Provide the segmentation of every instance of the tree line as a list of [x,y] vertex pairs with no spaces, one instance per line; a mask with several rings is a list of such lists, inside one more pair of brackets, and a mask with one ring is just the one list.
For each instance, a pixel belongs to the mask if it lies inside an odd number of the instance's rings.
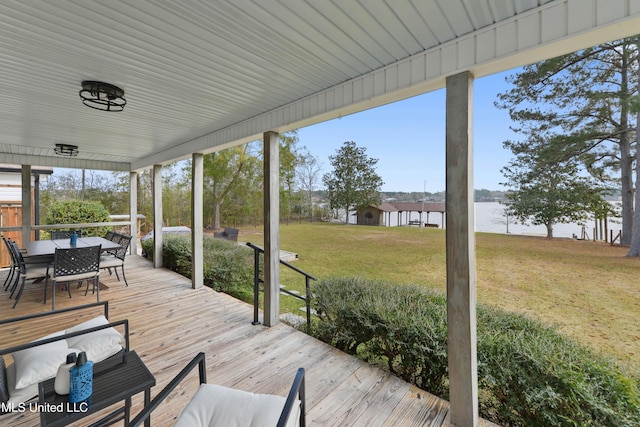
[[[205,224],[208,229],[216,229],[241,225],[260,225],[263,219],[263,189],[262,142],[254,142],[204,155],[204,197],[203,204]],[[297,131],[281,134],[280,147],[280,214],[283,221],[313,220],[328,217],[329,211],[318,197],[321,163],[304,147],[299,145]],[[48,207],[55,201],[68,200],[100,201],[111,214],[127,214],[129,210],[129,174],[124,172],[104,172],[88,170],[60,170],[49,177],[42,185],[40,203],[41,217],[46,219]],[[163,166],[162,173],[163,225],[191,225],[191,160],[186,160]],[[138,173],[138,213],[146,216],[146,229],[153,227],[153,202],[152,198],[153,176],[150,169]]]

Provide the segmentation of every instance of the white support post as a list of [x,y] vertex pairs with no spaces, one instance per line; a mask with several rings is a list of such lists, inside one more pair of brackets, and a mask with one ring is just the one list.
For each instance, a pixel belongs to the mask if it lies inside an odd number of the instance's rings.
[[22,165],[21,173],[22,195],[21,193],[22,201],[22,220],[21,224],[22,246],[26,245],[26,242],[31,241],[32,208],[31,185],[31,165]]
[[163,225],[162,196],[162,165],[154,165],[152,173],[153,181],[153,195],[154,237],[153,262],[155,268],[163,267],[163,257],[162,253],[163,235],[162,231]]
[[446,78],[446,235],[447,291],[448,355],[450,386],[450,422],[457,427],[476,427],[478,423],[477,350],[476,321],[475,254],[473,188],[473,175],[472,168],[473,154],[472,131],[473,77],[468,71]]
[[130,234],[132,238],[130,244],[130,253],[134,255],[137,254],[137,238],[139,230],[138,231],[137,210],[137,202],[138,192],[137,194],[138,186],[138,172],[130,172],[129,186],[130,200],[129,214],[130,220]]
[[279,233],[279,135],[274,132],[265,132],[263,137],[264,145],[263,149],[264,155],[264,257],[264,325],[273,326],[279,322],[279,297],[280,275],[279,254],[280,250]]
[[202,288],[204,284],[204,267],[203,244],[203,232],[204,228],[203,221],[203,212],[204,158],[203,154],[197,153],[192,153],[192,195],[191,199],[192,229],[191,235],[192,245],[192,289]]

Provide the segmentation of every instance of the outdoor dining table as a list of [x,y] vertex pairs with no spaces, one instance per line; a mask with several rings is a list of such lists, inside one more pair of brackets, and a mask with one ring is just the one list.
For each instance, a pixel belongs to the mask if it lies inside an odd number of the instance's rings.
[[103,251],[121,248],[119,244],[102,237],[81,237],[83,238],[78,238],[75,246],[71,245],[70,239],[48,240],[29,241],[25,243],[26,252],[29,257],[53,257],[57,248],[66,249],[74,247],[85,247],[101,245],[101,250]]
[[[83,237],[78,238],[75,245],[71,245],[70,239],[43,240],[35,241],[29,241],[25,243],[26,253],[33,262],[45,262],[49,263],[53,261],[55,255],[56,249],[64,249],[89,247],[101,245],[101,251],[121,248],[120,244],[111,241],[102,237]],[[55,310],[55,291],[52,295],[52,306]],[[102,288],[107,288],[101,281],[98,286]],[[96,297],[99,299],[99,289]],[[46,303],[46,295],[45,300]]]

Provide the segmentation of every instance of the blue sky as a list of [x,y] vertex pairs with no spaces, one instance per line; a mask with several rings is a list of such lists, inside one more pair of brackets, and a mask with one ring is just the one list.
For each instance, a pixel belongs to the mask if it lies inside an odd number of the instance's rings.
[[[305,146],[321,163],[323,174],[331,169],[328,157],[336,153],[345,141],[354,141],[357,145],[366,147],[368,156],[379,159],[376,170],[385,183],[381,190],[390,191],[421,192],[426,188],[427,192],[436,192],[445,190],[445,89],[301,129],[298,133],[299,146]],[[510,87],[505,83],[505,76],[517,72],[513,70],[474,80],[474,189],[505,190],[499,183],[505,180],[499,170],[508,163],[512,156],[510,151],[502,147],[503,140],[519,138],[509,129],[510,121],[507,111],[498,109],[493,105],[498,93],[505,91]]]

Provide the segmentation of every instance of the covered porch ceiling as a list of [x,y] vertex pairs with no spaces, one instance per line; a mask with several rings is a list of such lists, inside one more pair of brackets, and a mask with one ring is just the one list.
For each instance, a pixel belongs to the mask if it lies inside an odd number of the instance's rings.
[[[445,77],[466,70],[478,77],[635,33],[640,27],[640,3],[636,0],[409,0],[342,1],[250,0],[197,2],[60,0],[55,2],[0,0],[0,162],[58,167],[133,171],[261,138],[262,131],[287,131],[444,87]],[[83,80],[103,81],[124,88],[127,103],[123,112],[105,112],[84,107],[78,95]],[[79,146],[79,156],[72,158],[54,155],[56,142]]]

